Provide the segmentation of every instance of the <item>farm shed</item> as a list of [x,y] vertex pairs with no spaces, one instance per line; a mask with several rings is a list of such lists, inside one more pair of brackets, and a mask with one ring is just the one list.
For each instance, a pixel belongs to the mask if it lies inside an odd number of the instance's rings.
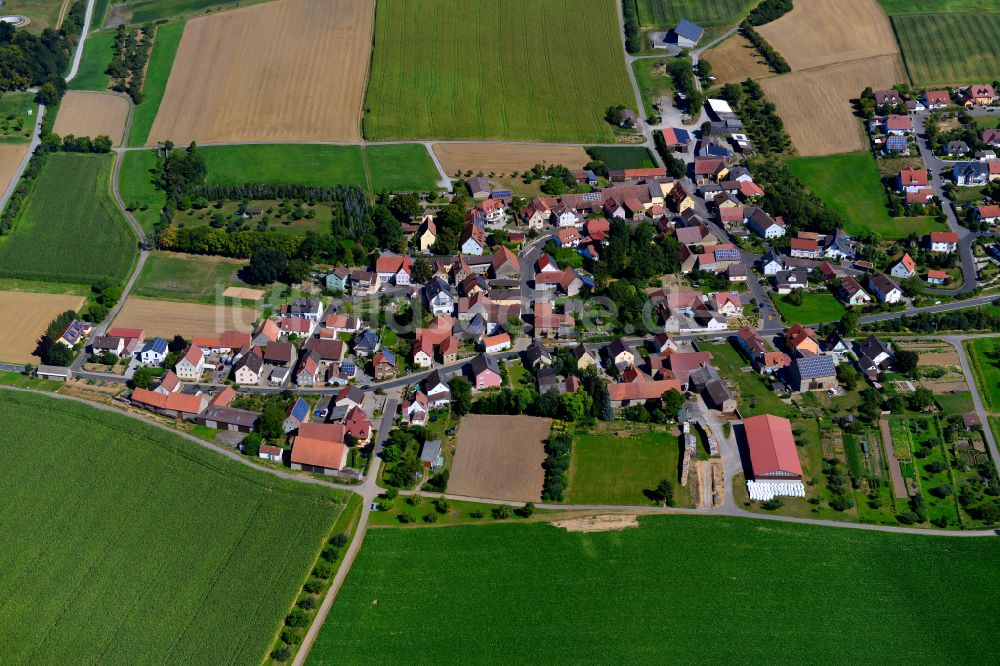
[[72,376],[72,370],[67,367],[47,365],[38,365],[37,372],[37,376],[42,379],[61,381],[68,381]]
[[804,497],[803,473],[796,449],[790,420],[768,414],[763,414],[745,419],[743,425],[753,478],[747,481],[748,493],[752,499],[766,501],[778,495]]

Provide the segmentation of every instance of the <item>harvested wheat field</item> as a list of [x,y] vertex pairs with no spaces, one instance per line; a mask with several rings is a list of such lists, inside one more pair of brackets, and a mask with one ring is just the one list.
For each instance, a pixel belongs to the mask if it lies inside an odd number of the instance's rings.
[[102,135],[109,136],[115,146],[122,144],[130,109],[130,102],[123,96],[111,93],[76,91],[66,92],[60,105],[53,131],[60,136],[69,135],[95,137]]
[[540,163],[548,165],[561,164],[571,169],[580,169],[591,160],[583,147],[535,144],[439,143],[432,148],[447,174],[451,175],[461,171],[508,173],[529,170],[535,165]]
[[5,191],[11,184],[20,163],[27,152],[28,144],[6,144],[0,143],[0,192]]
[[39,359],[31,355],[36,348],[38,339],[44,334],[50,322],[59,314],[66,311],[79,309],[86,300],[80,296],[70,295],[18,292],[0,292],[0,319],[4,324],[0,329],[0,361],[12,363],[37,363]]
[[775,104],[799,155],[812,156],[865,150],[867,146],[860,119],[856,117],[850,100],[857,97],[865,87],[886,88],[906,78],[898,56],[890,55],[876,58],[796,72],[759,81],[769,100]]
[[722,85],[726,83],[742,82],[748,78],[758,79],[772,75],[772,73],[758,51],[741,34],[737,33],[727,39],[721,44],[711,49],[704,54],[702,59],[712,63],[712,73],[716,78],[714,85]]
[[540,501],[544,475],[542,464],[545,460],[544,441],[549,437],[552,419],[524,416],[467,415],[462,421],[458,431],[457,449],[448,484],[448,493],[470,497],[488,498],[517,502]]
[[223,293],[224,297],[257,301],[262,299],[266,293],[262,290],[242,287],[227,287]]
[[255,320],[257,311],[251,308],[229,307],[220,307],[209,305],[152,300],[129,297],[121,311],[112,324],[117,327],[132,327],[145,329],[147,337],[152,338],[157,336],[169,339],[178,334],[189,339],[196,336],[210,335],[226,330],[250,331]]
[[169,139],[181,144],[194,140],[204,143],[248,140],[271,141],[360,141],[360,118],[370,56],[374,15],[374,0],[283,0],[194,19],[187,23],[147,145]]
[[[793,9],[782,17],[757,29],[785,59],[794,71],[842,62],[900,53],[889,19],[876,0],[795,0]],[[720,64],[712,61],[713,66]]]

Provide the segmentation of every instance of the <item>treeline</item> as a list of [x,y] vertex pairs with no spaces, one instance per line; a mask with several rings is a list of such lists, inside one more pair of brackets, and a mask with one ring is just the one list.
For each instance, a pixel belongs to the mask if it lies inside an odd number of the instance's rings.
[[668,147],[661,131],[653,132],[655,149],[663,161],[668,173],[668,175],[676,179],[683,179],[687,174],[687,163],[682,159],[676,156],[671,148]]
[[127,92],[135,104],[140,104],[144,98],[142,90],[144,73],[150,52],[154,30],[152,25],[130,29],[121,24],[117,29],[113,51],[113,58],[105,72],[112,78],[111,89],[120,92]]
[[667,69],[672,79],[675,92],[675,103],[679,108],[685,102],[691,114],[696,114],[704,103],[705,96],[698,88],[693,69],[693,64],[689,57],[678,57],[670,60]]
[[96,137],[82,136],[78,137],[71,134],[61,137],[54,133],[48,133],[41,138],[42,145],[46,145],[49,153],[58,151],[78,153],[91,153],[104,154],[110,152],[113,144],[111,139],[106,135],[100,135]]
[[554,501],[560,501],[564,499],[567,483],[567,475],[571,460],[572,446],[572,436],[567,433],[552,434],[545,443],[545,449],[547,457],[543,464],[544,472],[544,482],[541,496],[543,500]]
[[39,36],[5,23],[0,23],[0,91],[24,90],[31,87],[39,88],[35,98],[39,103],[50,105],[59,102],[66,89],[64,75],[69,63],[69,56],[72,48],[78,40],[83,24],[87,2],[81,0],[73,4],[64,20],[62,29],[58,31],[47,27]]
[[642,38],[640,26],[638,18],[638,12],[635,0],[622,0],[624,21],[625,43],[627,51],[632,54],[639,53],[642,49]]
[[793,0],[763,0],[748,15],[746,22],[753,26],[760,26],[775,20],[793,9]]
[[764,199],[760,206],[774,216],[784,217],[790,235],[805,229],[828,233],[843,226],[843,219],[828,207],[819,197],[808,191],[802,181],[789,172],[784,163],[773,157],[753,163],[752,170],[755,180],[765,192]]
[[923,334],[941,331],[1000,331],[1000,308],[995,300],[992,305],[976,308],[939,313],[921,313],[913,316],[863,325],[866,330],[888,332],[910,332]]
[[775,105],[766,98],[763,88],[755,81],[748,79],[741,84],[728,83],[721,89],[720,96],[731,104],[743,123],[745,132],[749,135],[758,153],[783,153],[791,148],[791,139],[785,130],[783,121],[777,113]]
[[267,231],[248,230],[231,232],[224,230],[207,227],[180,228],[171,226],[161,232],[158,242],[161,249],[194,254],[218,255],[236,258],[250,258],[257,251],[263,249],[272,249],[279,250],[287,256],[296,255],[304,237]]
[[740,26],[740,32],[757,50],[766,61],[770,69],[779,74],[787,73],[791,71],[790,67],[783,57],[745,20]]

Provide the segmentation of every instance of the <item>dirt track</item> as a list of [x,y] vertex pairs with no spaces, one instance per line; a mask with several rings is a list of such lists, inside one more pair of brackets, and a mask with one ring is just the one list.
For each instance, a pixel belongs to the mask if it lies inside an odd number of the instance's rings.
[[190,20],[185,28],[161,104],[146,144],[168,139],[180,143],[267,140],[359,141],[360,137],[360,116],[371,47],[374,13],[373,0],[284,0]]
[[189,339],[196,336],[210,336],[225,330],[249,331],[256,317],[256,311],[250,308],[227,307],[223,308],[209,305],[152,300],[129,297],[120,313],[113,322],[113,326],[145,328],[147,337],[159,336],[169,339],[178,334]]
[[129,101],[117,94],[79,91],[69,91],[64,97],[60,105],[53,131],[60,136],[70,135],[96,137],[100,135],[110,136],[114,145],[121,145],[129,113]]
[[591,159],[583,148],[568,146],[527,145],[509,144],[447,143],[434,145],[433,149],[447,174],[452,176],[458,171],[509,173],[515,171],[529,170],[536,164],[542,163],[547,165],[562,164],[570,169],[580,169]]
[[82,296],[19,292],[0,292],[0,319],[4,324],[0,329],[0,361],[15,363],[40,362],[37,357],[32,356],[37,341],[55,316],[67,310],[76,310],[86,301]]
[[551,419],[523,416],[467,415],[462,421],[458,431],[458,442],[448,487],[448,493],[470,497],[479,497],[519,502],[540,502],[544,475],[542,464],[546,457],[543,442],[550,435]]

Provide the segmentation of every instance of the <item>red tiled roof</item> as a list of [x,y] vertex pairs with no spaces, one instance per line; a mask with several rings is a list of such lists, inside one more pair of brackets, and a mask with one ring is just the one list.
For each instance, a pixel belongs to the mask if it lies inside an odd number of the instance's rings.
[[790,421],[770,414],[764,414],[744,419],[744,425],[752,467],[755,476],[784,472],[801,477],[803,473],[796,449]]
[[170,393],[166,395],[141,388],[135,388],[131,396],[131,401],[144,405],[161,409],[195,415],[201,412],[202,406],[202,400],[200,396],[181,393]]
[[662,394],[672,389],[681,392],[680,383],[674,379],[663,379],[652,381],[609,384],[607,388],[610,400],[617,402],[629,400],[648,400],[660,398]]
[[956,233],[952,232],[930,232],[930,239],[932,243],[958,243],[959,239]]
[[915,169],[909,168],[899,171],[899,177],[902,185],[907,186],[915,186],[913,185],[925,186],[929,183],[927,170],[923,169]]

